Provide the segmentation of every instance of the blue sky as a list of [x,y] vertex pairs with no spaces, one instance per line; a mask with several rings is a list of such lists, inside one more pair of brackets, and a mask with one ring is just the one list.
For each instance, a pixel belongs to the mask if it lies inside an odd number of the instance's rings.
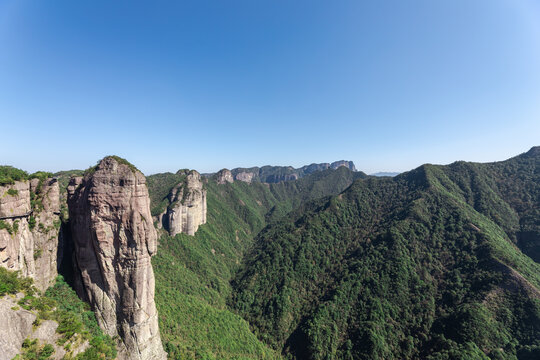
[[527,0],[323,1],[103,1],[46,1],[0,0],[0,162],[30,171],[87,168],[104,156],[112,153],[127,158],[147,174],[190,167],[205,172],[241,166],[270,165],[300,165],[342,159],[353,160],[361,171],[404,171],[425,163],[448,163],[456,160],[487,161],[502,160],[540,144],[540,2]]

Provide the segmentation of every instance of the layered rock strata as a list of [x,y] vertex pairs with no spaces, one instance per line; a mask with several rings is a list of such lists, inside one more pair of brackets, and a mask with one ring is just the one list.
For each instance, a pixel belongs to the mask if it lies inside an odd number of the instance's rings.
[[151,260],[157,249],[157,235],[152,223],[148,192],[144,175],[129,164],[114,157],[107,157],[83,177],[72,178],[68,188],[68,201],[71,227],[75,250],[74,259],[79,272],[83,294],[93,307],[99,324],[108,335],[119,337],[119,359],[165,359],[166,355],[162,346],[158,326],[158,317],[154,299],[155,284]]

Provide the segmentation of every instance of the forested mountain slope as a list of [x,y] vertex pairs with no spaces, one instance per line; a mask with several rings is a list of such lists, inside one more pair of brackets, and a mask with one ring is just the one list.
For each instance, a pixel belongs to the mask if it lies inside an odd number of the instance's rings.
[[[276,220],[293,209],[311,200],[340,193],[356,179],[366,175],[360,172],[353,172],[343,166],[335,170],[320,171],[299,180],[274,184],[236,182],[219,185],[213,177],[206,180],[208,218],[207,223],[201,226],[194,236],[178,233],[174,238],[162,233],[157,254],[152,260],[156,278],[156,303],[160,317],[159,322],[164,346],[171,358],[245,359],[274,358],[279,356],[256,338],[244,319],[230,311],[225,301],[231,296],[230,282],[241,262],[245,252],[252,244],[254,236],[269,222]],[[185,179],[180,173],[150,175],[147,180],[151,199],[152,214],[156,215],[163,211],[163,200],[174,186]]]
[[539,174],[540,148],[533,148],[527,153],[503,162],[484,164],[459,162],[446,166],[425,165],[393,178],[368,178],[358,180],[342,194],[309,203],[265,228],[256,238],[255,245],[246,256],[233,282],[234,291],[230,303],[252,326],[258,337],[279,351],[299,359],[398,359],[411,358],[434,359],[540,359],[540,266],[538,262],[539,224]]

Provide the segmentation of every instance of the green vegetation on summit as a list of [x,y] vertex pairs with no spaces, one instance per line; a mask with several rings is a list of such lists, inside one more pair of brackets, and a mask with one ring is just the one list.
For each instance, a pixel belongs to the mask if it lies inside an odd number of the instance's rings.
[[29,175],[26,171],[9,166],[1,165],[0,168],[0,186],[11,185],[15,183],[15,181],[24,181],[36,178],[42,181],[48,177],[52,176],[52,174],[47,172],[39,171],[35,173]]
[[23,181],[28,179],[28,173],[22,170],[15,168],[11,166],[0,166],[0,186],[12,184],[16,181]]

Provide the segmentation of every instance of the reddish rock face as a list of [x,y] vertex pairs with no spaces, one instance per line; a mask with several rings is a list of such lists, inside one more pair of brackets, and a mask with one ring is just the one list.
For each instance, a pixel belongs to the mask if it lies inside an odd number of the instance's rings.
[[79,270],[84,294],[93,306],[99,323],[108,335],[120,337],[119,358],[132,359],[166,359],[166,354],[163,350],[159,333],[157,312],[154,301],[154,276],[150,257],[155,253],[157,246],[157,235],[152,223],[148,192],[144,175],[130,166],[119,162],[114,157],[107,157],[100,162],[94,170],[83,178],[72,178],[68,190],[68,201],[72,234],[75,247],[75,261]]

